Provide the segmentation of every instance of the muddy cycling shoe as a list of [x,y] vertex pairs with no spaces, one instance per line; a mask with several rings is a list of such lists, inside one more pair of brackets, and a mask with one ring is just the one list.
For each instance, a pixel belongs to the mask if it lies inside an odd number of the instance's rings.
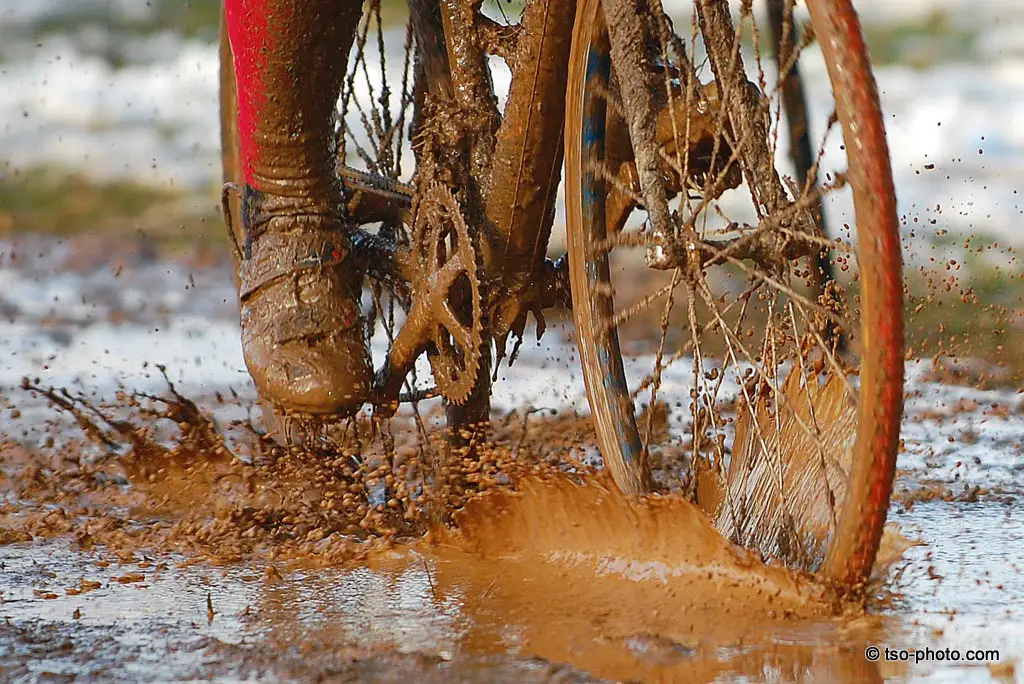
[[243,221],[245,240],[239,272],[243,359],[263,399],[286,411],[313,414],[348,414],[357,410],[369,397],[372,373],[359,303],[361,277],[348,258],[352,248],[340,218],[310,209],[308,202],[299,199],[273,196],[246,187],[243,192]]

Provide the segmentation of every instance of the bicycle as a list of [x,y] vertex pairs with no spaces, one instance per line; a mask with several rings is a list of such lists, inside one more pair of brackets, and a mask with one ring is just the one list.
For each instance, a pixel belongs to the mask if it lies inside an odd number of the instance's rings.
[[[874,563],[891,494],[902,406],[903,354],[900,245],[893,186],[878,97],[859,23],[850,0],[807,0],[810,19],[836,99],[808,177],[798,185],[775,168],[781,109],[776,97],[811,40],[797,41],[793,2],[786,2],[777,58],[779,83],[769,89],[760,51],[761,33],[748,2],[734,22],[728,0],[694,0],[689,36],[680,35],[660,0],[527,0],[516,22],[474,0],[409,0],[398,94],[390,87],[381,1],[370,1],[356,39],[340,107],[338,170],[347,184],[347,215],[362,227],[354,241],[373,301],[367,328],[387,338],[388,352],[376,373],[374,415],[389,416],[400,402],[441,395],[452,433],[487,422],[492,375],[514,337],[511,366],[531,315],[543,333],[545,309],[571,307],[593,420],[603,460],[623,494],[634,496],[655,491],[650,455],[658,449],[653,417],[681,362],[690,364],[688,495],[725,520],[735,541],[757,542],[759,499],[782,499],[807,490],[778,460],[787,438],[805,444],[821,460],[814,484],[827,492],[828,533],[810,545],[810,567],[849,592],[863,586]],[[221,108],[224,181],[240,179],[230,46],[222,30]],[[821,203],[850,192],[858,230],[831,240],[820,229]],[[848,453],[829,426],[842,419],[857,425],[850,464],[835,486],[826,466],[828,448]],[[564,154],[567,255],[547,259]],[[821,173],[829,136],[838,122],[846,145],[847,171]],[[860,353],[859,387],[855,388],[833,332],[837,328]],[[505,60],[512,74],[505,103],[499,107],[489,57]],[[425,353],[437,387],[425,392],[407,381]],[[808,530],[773,531],[775,546],[802,544]],[[818,291],[828,261],[853,274]],[[726,213],[746,190],[752,207],[737,220]],[[626,369],[651,356],[654,368],[630,382]],[[403,149],[410,142],[416,170],[403,171]],[[756,83],[749,80],[744,57],[754,51]],[[828,393],[836,415],[815,415]],[[240,213],[225,194],[227,220]],[[350,155],[363,160],[365,171],[346,165]],[[644,327],[658,331],[655,341],[644,339]],[[639,418],[637,402],[650,395]],[[751,492],[752,472],[763,474]],[[840,503],[833,486],[847,490]]]

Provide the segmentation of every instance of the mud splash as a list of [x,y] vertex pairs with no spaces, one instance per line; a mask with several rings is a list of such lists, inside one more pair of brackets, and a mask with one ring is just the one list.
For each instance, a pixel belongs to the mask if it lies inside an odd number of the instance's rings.
[[833,598],[807,576],[764,565],[759,556],[725,541],[699,509],[678,495],[657,496],[630,502],[603,473],[578,482],[566,476],[530,477],[517,482],[517,491],[499,490],[487,492],[472,500],[454,516],[455,528],[434,533],[437,544],[458,548],[486,560],[509,560],[526,565],[538,563],[587,576],[591,585],[605,578],[661,586],[668,596],[679,597],[681,610],[689,613],[743,606],[750,616],[780,617],[822,615]]
[[[787,375],[780,391],[780,398],[788,407],[781,413],[777,424],[763,397],[754,410],[738,412],[735,436],[735,452],[730,460],[725,491],[711,496],[713,505],[702,505],[715,520],[717,529],[726,537],[744,546],[761,549],[766,554],[783,560],[792,567],[816,569],[823,559],[846,495],[857,423],[857,406],[847,378],[829,372],[824,382],[805,378],[798,368]],[[808,426],[813,425],[819,432],[817,438]],[[780,454],[781,464],[771,454]]]
[[[764,565],[760,557],[723,539],[699,508],[675,494],[635,501],[625,499],[603,473],[565,459],[543,459],[525,446],[526,429],[512,423],[501,428],[479,459],[464,459],[448,471],[443,505],[455,509],[450,526],[431,523],[426,500],[415,492],[416,475],[402,458],[384,467],[360,456],[360,443],[334,453],[282,448],[251,433],[246,460],[231,454],[219,426],[171,385],[167,396],[121,394],[118,408],[94,406],[82,396],[25,383],[25,391],[39,392],[72,418],[102,450],[97,458],[82,441],[52,451],[8,443],[3,449],[2,487],[6,500],[0,508],[0,529],[11,561],[70,543],[74,580],[55,572],[28,580],[34,600],[78,599],[104,585],[149,587],[152,581],[198,563],[249,566],[249,581],[280,582],[288,572],[338,575],[342,586],[316,589],[360,605],[373,600],[374,586],[419,586],[422,595],[399,613],[430,635],[354,639],[369,653],[403,653],[416,646],[438,649],[438,638],[468,657],[525,657],[570,664],[600,677],[653,679],[704,676],[738,667],[735,652],[723,657],[722,644],[774,643],[779,629],[834,629],[838,613],[860,614],[861,607],[843,605],[811,576]],[[535,420],[529,431],[533,439],[578,441],[563,419]],[[274,610],[309,612],[308,586]],[[324,625],[319,638],[334,644],[353,641],[351,630]],[[306,644],[308,625],[300,623],[272,636]],[[372,489],[383,481],[397,497],[385,503],[371,503]],[[120,570],[96,581],[80,568],[94,564]],[[168,422],[179,431],[169,442],[158,440]],[[401,601],[404,590],[387,588],[382,597]],[[437,611],[459,618],[438,627]],[[208,608],[211,625],[217,610],[211,597]],[[48,581],[61,577],[56,592]]]
[[463,641],[486,651],[497,648],[495,622],[517,627],[516,644],[525,652],[556,662],[570,662],[602,677],[654,681],[668,676],[680,682],[708,678],[734,665],[703,649],[703,644],[757,641],[784,625],[790,628],[835,614],[836,599],[810,577],[763,564],[757,556],[724,540],[696,506],[677,496],[654,497],[640,502],[627,501],[604,474],[581,482],[563,475],[524,478],[514,491],[492,491],[475,498],[455,515],[456,528],[434,531],[422,554],[433,561],[433,585],[441,596],[460,595],[462,611],[489,617],[489,627],[478,619]]
[[[651,681],[751,680],[814,681],[878,681],[893,676],[1013,681],[1021,653],[1022,542],[1019,524],[1024,403],[1012,391],[956,385],[929,373],[925,363],[910,366],[900,481],[891,516],[928,544],[907,550],[909,563],[869,615],[855,610],[833,617],[837,608],[826,591],[801,574],[763,568],[751,553],[708,538],[707,522],[693,523],[692,509],[670,496],[624,508],[592,466],[599,465],[592,426],[572,410],[583,393],[571,348],[560,343],[524,352],[514,374],[500,383],[492,446],[481,461],[455,463],[450,501],[459,507],[457,530],[440,529],[419,541],[429,522],[405,504],[421,496],[414,486],[397,496],[399,511],[367,499],[373,482],[417,481],[418,436],[410,415],[393,420],[396,463],[383,471],[366,458],[365,424],[354,430],[363,443],[337,452],[281,450],[253,435],[245,385],[239,402],[230,388],[245,373],[237,357],[230,282],[197,270],[200,296],[167,300],[170,313],[140,309],[118,324],[108,311],[130,308],[132,292],[190,290],[190,275],[129,267],[116,282],[108,273],[91,290],[69,276],[66,287],[93,302],[95,288],[117,297],[80,320],[49,319],[54,295],[14,297],[25,309],[0,345],[11,352],[0,379],[10,386],[28,371],[59,387],[84,378],[100,411],[150,445],[140,450],[111,424],[102,426],[110,444],[82,440],[74,419],[58,422],[43,396],[31,401],[15,390],[0,398],[0,518],[0,678],[91,677],[110,681],[210,678],[292,680],[345,677],[374,681],[587,681],[590,675]],[[1000,649],[1001,661],[976,666],[871,664],[863,658],[866,644]],[[683,489],[686,464],[679,411],[659,404],[655,414],[664,438],[651,453],[657,479]],[[138,349],[169,363],[179,391],[195,401],[173,396],[151,365],[133,376]],[[182,310],[205,325],[223,325],[232,345],[193,335]],[[31,261],[40,278],[12,281],[52,285],[48,263]],[[665,381],[685,390],[693,380],[677,366]],[[661,536],[675,541],[664,549],[646,542]],[[135,290],[123,287],[125,279],[147,279]],[[694,570],[695,558],[712,569],[710,576]]]

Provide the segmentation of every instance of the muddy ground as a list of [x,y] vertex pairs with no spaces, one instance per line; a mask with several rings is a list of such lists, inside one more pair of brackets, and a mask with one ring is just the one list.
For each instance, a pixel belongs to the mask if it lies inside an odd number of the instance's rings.
[[[964,358],[910,362],[899,479],[890,518],[913,545],[893,544],[865,606],[841,604],[809,577],[770,567],[720,541],[693,508],[670,495],[641,506],[619,500],[600,472],[569,327],[556,324],[540,344],[527,343],[516,366],[501,371],[494,402],[492,442],[480,463],[465,461],[451,470],[444,511],[412,485],[424,478],[416,419],[406,412],[391,423],[397,463],[381,470],[381,441],[363,420],[350,429],[345,449],[284,452],[258,436],[262,424],[239,351],[229,268],[211,259],[165,260],[146,250],[85,242],[57,243],[27,237],[0,247],[0,389],[0,679],[15,681],[240,679],[262,681],[588,681],[595,679],[658,681],[1019,681],[1018,660],[1024,653],[1024,508],[1024,398],[1016,381],[991,382],[1000,369]],[[679,416],[668,412],[663,443],[653,453],[658,478],[669,486],[680,478]],[[864,656],[869,646],[940,651],[944,660],[876,661]],[[427,431],[437,423],[437,406],[420,405]],[[995,649],[980,662],[967,662],[967,649]]]

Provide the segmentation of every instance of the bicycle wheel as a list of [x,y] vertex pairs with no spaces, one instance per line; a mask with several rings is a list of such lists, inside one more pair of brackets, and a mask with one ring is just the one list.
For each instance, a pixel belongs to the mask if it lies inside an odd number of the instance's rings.
[[[818,50],[805,41],[778,62],[791,65],[800,57],[806,78],[819,80],[809,125],[819,144],[814,169],[825,182],[821,187],[799,186],[788,177],[782,141],[780,75],[772,60],[762,60],[761,40],[771,33],[746,10],[735,23],[726,0],[697,0],[693,14],[666,15],[658,1],[583,0],[578,4],[570,67],[566,122],[567,224],[574,316],[587,390],[601,452],[619,487],[628,495],[650,491],[653,471],[680,483],[727,537],[795,566],[813,569],[850,590],[863,584],[871,571],[884,524],[893,480],[902,406],[903,354],[900,246],[894,192],[879,102],[857,17],[849,0],[808,0]],[[823,297],[814,297],[812,264],[825,249],[840,275]],[[844,233],[831,239],[816,232],[813,209],[820,201],[844,223]],[[859,358],[859,370],[825,338],[828,327],[838,328]]]

